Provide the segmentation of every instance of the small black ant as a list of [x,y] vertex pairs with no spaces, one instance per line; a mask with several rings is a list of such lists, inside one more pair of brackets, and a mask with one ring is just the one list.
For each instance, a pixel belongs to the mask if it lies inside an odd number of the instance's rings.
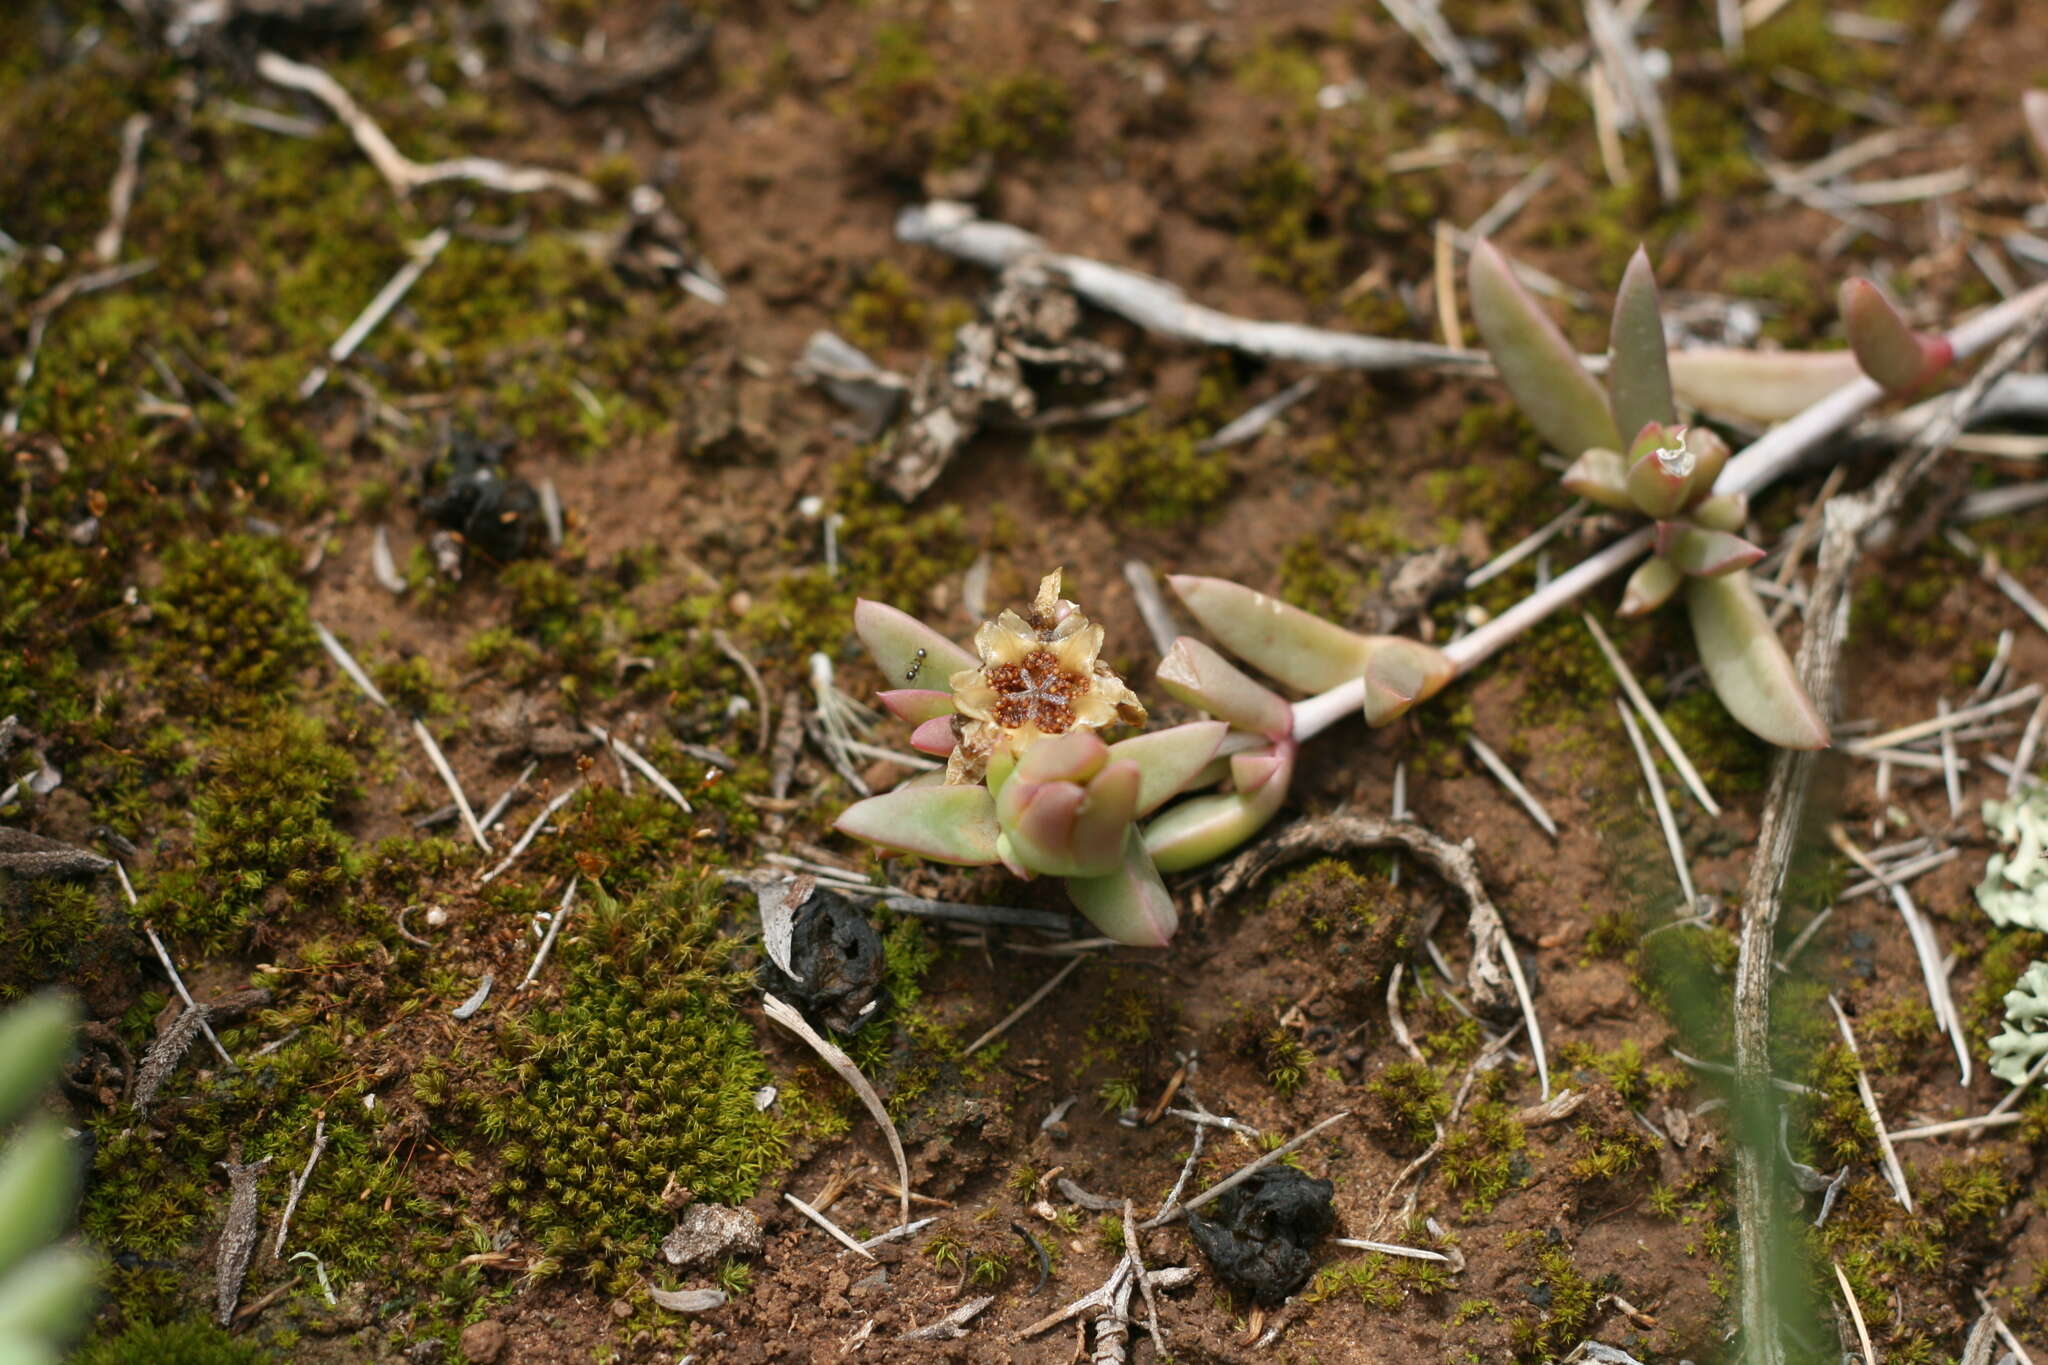
[[913,658],[906,670],[904,677],[905,682],[914,681],[920,672],[928,652],[926,648],[921,647],[916,650]]

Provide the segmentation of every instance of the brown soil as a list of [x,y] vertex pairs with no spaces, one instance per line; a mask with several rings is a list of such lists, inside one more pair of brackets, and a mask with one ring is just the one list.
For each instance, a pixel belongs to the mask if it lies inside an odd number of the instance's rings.
[[[1511,1186],[1489,1208],[1432,1164],[1387,1206],[1388,1187],[1417,1153],[1368,1085],[1403,1056],[1386,1019],[1386,971],[1428,958],[1397,931],[1443,902],[1436,944],[1462,972],[1464,907],[1419,865],[1357,858],[1358,891],[1285,893],[1286,871],[1229,904],[1207,904],[1201,874],[1180,881],[1183,930],[1167,952],[1115,951],[1089,963],[1011,1032],[1003,1059],[970,1089],[950,1074],[903,1116],[915,1190],[940,1220],[930,1233],[876,1253],[885,1284],[779,1198],[810,1197],[836,1172],[865,1171],[830,1210],[848,1228],[894,1222],[891,1158],[865,1114],[846,1137],[803,1143],[754,1200],[769,1233],[749,1290],[688,1333],[572,1274],[527,1285],[514,1272],[539,1252],[515,1238],[483,1312],[509,1329],[502,1362],[620,1359],[1074,1361],[1073,1323],[1018,1342],[1018,1329],[1101,1284],[1117,1256],[1089,1213],[1065,1228],[1034,1211],[1066,1209],[1053,1173],[1151,1212],[1180,1172],[1191,1135],[1178,1119],[1122,1124],[1097,1101],[1103,1082],[1127,1077],[1147,1110],[1178,1073],[1208,1108],[1284,1137],[1342,1109],[1358,1113],[1300,1152],[1299,1165],[1336,1183],[1342,1235],[1436,1245],[1422,1221],[1437,1218],[1465,1260],[1445,1289],[1396,1284],[1390,1307],[1343,1288],[1259,1318],[1205,1274],[1159,1306],[1176,1359],[1409,1362],[1511,1360],[1560,1293],[1560,1261],[1599,1291],[1574,1331],[1654,1361],[1717,1358],[1730,1313],[1726,1130],[1665,1050],[1677,1037],[1633,954],[1596,938],[1596,926],[1635,916],[1670,873],[1602,674],[1578,675],[1530,651],[1586,651],[1553,635],[1521,645],[1414,717],[1380,733],[1342,725],[1311,748],[1290,815],[1384,809],[1400,762],[1415,819],[1452,839],[1468,839],[1529,963],[1557,1084],[1592,1092],[1571,1120],[1529,1129]],[[914,17],[941,72],[1042,71],[1072,94],[1070,147],[998,166],[977,203],[1059,247],[1153,271],[1211,305],[1248,315],[1350,325],[1332,293],[1316,301],[1258,269],[1258,224],[1236,232],[1224,168],[1287,151],[1318,167],[1356,151],[1323,115],[1243,74],[1261,52],[1284,51],[1328,86],[1360,80],[1381,151],[1456,129],[1470,148],[1441,167],[1409,173],[1447,222],[1470,223],[1540,157],[1560,173],[1503,235],[1522,258],[1596,295],[1611,285],[1612,249],[1587,224],[1613,202],[1578,98],[1525,139],[1453,93],[1380,7],[1151,1],[1108,6],[727,6],[708,64],[661,87],[659,113],[631,100],[562,112],[495,72],[486,88],[528,130],[469,150],[590,169],[603,155],[662,178],[732,299],[677,310],[706,357],[686,381],[697,411],[729,402],[756,424],[735,463],[681,459],[677,423],[587,460],[542,444],[517,451],[517,472],[558,486],[584,570],[657,542],[670,564],[629,599],[648,618],[701,588],[684,564],[757,601],[794,568],[798,501],[833,494],[842,413],[787,372],[810,332],[832,325],[875,263],[892,262],[929,307],[973,301],[987,277],[892,240],[893,215],[921,195],[895,148],[862,147],[848,111],[883,23]],[[1018,436],[979,438],[920,504],[958,509],[970,537],[996,544],[990,601],[1016,601],[1055,563],[1135,678],[1153,662],[1119,565],[1127,558],[1276,588],[1287,549],[1312,536],[1346,569],[1380,567],[1382,548],[1343,553],[1357,518],[1382,510],[1407,539],[1452,541],[1476,561],[1557,513],[1565,495],[1527,482],[1449,506],[1427,477],[1453,458],[1512,473],[1516,429],[1454,438],[1465,413],[1501,401],[1491,383],[1457,378],[1338,375],[1232,461],[1230,494],[1210,512],[1156,528],[1104,508],[1071,513]],[[1790,259],[1823,298],[1842,272],[1909,262],[1894,278],[1934,318],[1978,287],[1966,257],[1935,242],[1921,206],[1884,210],[1900,241],[1819,264],[1833,220],[1750,191],[1698,197],[1670,219],[1632,203],[1618,212],[1655,227],[1665,288],[1736,292],[1740,277]],[[2041,1340],[2040,1123],[1903,1148],[1917,1191],[1939,1161],[1994,1161],[2017,1194],[1919,1275],[1870,1271],[1900,1302],[1884,1358],[1952,1358],[1986,1288]],[[2028,200],[2015,97],[2048,66],[2048,27],[1997,2],[1939,59],[1881,57],[1883,93],[1957,137],[1886,161],[1887,175],[1967,164],[1981,177],[1962,205],[1995,225]],[[326,559],[308,581],[313,617],[381,656],[428,659],[472,718],[501,706],[511,691],[468,663],[469,636],[506,618],[508,594],[486,576],[460,588],[460,623],[392,599],[370,575],[370,521],[325,526]],[[1891,726],[1931,715],[1978,643],[2015,628],[2014,675],[2048,678],[2048,643],[1988,584],[1952,570],[1932,647],[1904,633],[1860,633],[1840,714]],[[1895,773],[1892,824],[1957,836],[1970,852],[1914,883],[1968,998],[1985,982],[1989,927],[1970,898],[1984,844],[1974,811],[2004,783],[1976,764],[1953,820],[1937,773]],[[1846,900],[1802,963],[1862,1019],[1921,997],[1915,957],[1890,905]],[[956,933],[923,985],[935,1021],[974,1037],[1061,964]],[[1090,334],[1121,345],[1163,425],[1188,415],[1205,380],[1228,374],[1236,411],[1297,376],[1156,341],[1098,317]],[[1694,876],[1729,930],[1757,828],[1759,755],[1739,739],[1722,821],[1681,806]],[[1708,38],[1711,6],[1665,20],[1682,89],[1736,91],[1790,128],[1773,154],[1806,160],[1828,149],[1809,101],[1729,68]],[[1964,1090],[1945,1044],[1929,1028],[1900,1042],[1877,1087],[1893,1127],[1983,1111],[2004,1089],[1982,1073]],[[431,889],[451,915],[434,964],[466,983],[491,969],[505,992],[531,956],[526,926],[490,916],[462,873]],[[1430,222],[1390,219],[1335,245],[1339,279],[1417,286],[1412,335],[1432,335]],[[272,1314],[311,1325],[293,1359],[399,1359],[410,1344],[400,1302],[357,1302],[335,1317],[293,1299]],[[403,772],[370,780],[346,827],[360,841],[402,834],[440,791],[415,751],[395,746]],[[476,1038],[438,1010],[389,1018],[360,1064],[394,1080]],[[452,1135],[483,1164],[463,1171],[431,1137],[409,1174],[428,1203],[487,1215],[494,1207],[488,1148]],[[892,870],[920,893],[1058,907],[1058,889],[920,866]],[[1869,764],[1831,758],[1815,829],[1838,819],[1863,839],[1881,816]],[[1549,841],[1460,746],[1467,730],[1503,749],[1563,828]],[[1612,1081],[1559,1057],[1632,1048],[1663,1071],[1632,1103],[1679,1143],[1650,1136]],[[298,932],[189,967],[200,995],[226,993],[303,942]],[[1529,29],[1566,5],[1447,5],[1520,59]],[[473,732],[449,754],[471,795],[502,789],[519,755]],[[1623,637],[1639,675],[1671,678],[1690,662],[1684,629],[1665,623]],[[355,417],[318,409],[342,507],[376,467],[357,458]],[[1177,22],[1213,33],[1205,62],[1184,74],[1133,40]],[[867,855],[804,814],[736,858],[803,844],[866,867]],[[986,1291],[996,1299],[959,1342],[905,1345],[896,1338]],[[923,602],[898,603],[963,638],[973,626],[952,574]],[[805,661],[761,637],[746,641],[776,697],[804,680]],[[665,724],[662,699],[638,695],[592,713],[629,734]],[[1882,1176],[1859,1166],[1840,1214],[1884,1225]],[[1230,1136],[1208,1142],[1194,1187],[1219,1179],[1261,1148]],[[809,1054],[755,1012],[756,1033],[779,1079],[809,1064]],[[1203,1265],[1186,1233],[1174,1226],[1146,1236],[1148,1265]],[[1608,1139],[1642,1145],[1636,1168],[1587,1178],[1573,1170]],[[1451,1036],[1458,1015],[1411,988],[1403,1003],[1417,1034]],[[1539,1098],[1522,1043],[1494,1099],[1513,1111]],[[1273,1081],[1276,1030],[1314,1055],[1287,1093]],[[752,723],[712,720],[680,738],[744,751]],[[46,805],[38,828],[83,838],[93,810]],[[179,1259],[196,1305],[210,1285],[210,1242]],[[1816,479],[1765,502],[1774,528],[1803,512]],[[1904,560],[1864,569],[1903,596],[1922,574]],[[1013,1224],[1058,1250],[1047,1284]],[[807,756],[795,791],[813,795],[837,779]],[[326,40],[286,29],[287,51],[317,62]],[[872,670],[844,653],[840,683],[865,694]],[[901,338],[876,358],[912,370],[921,349]],[[1079,1095],[1059,1137],[1040,1128],[1055,1103]],[[1385,916],[1396,933],[1345,927],[1357,908]],[[1570,320],[1581,343],[1599,344],[1598,308]],[[985,1290],[969,1270],[990,1255],[1006,1267]],[[620,6],[604,23],[621,42],[638,10]],[[565,756],[540,774],[559,788],[577,769]],[[1471,1050],[1440,1063],[1454,1092]],[[283,1281],[260,1263],[246,1299]],[[394,1095],[398,1127],[430,1119]],[[375,993],[369,968],[331,982]],[[1647,146],[1630,139],[1631,168],[1648,178]],[[569,714],[536,688],[544,721]],[[1259,1322],[1286,1330],[1255,1352]]]

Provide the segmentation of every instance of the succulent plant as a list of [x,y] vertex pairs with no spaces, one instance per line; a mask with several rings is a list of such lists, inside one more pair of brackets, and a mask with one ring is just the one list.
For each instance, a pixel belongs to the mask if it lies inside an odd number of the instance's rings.
[[[94,1259],[77,1246],[55,1245],[73,1219],[78,1191],[78,1161],[59,1123],[44,1115],[22,1120],[0,1154],[0,1360],[28,1365],[60,1359],[59,1345],[80,1330],[91,1308],[96,1271]],[[11,1122],[28,1108],[50,1081],[70,1047],[75,1010],[64,997],[41,996],[16,1006],[0,1018],[0,1123]]]
[[[1105,933],[1131,944],[1158,945],[1170,940],[1178,918],[1159,876],[1160,867],[1192,865],[1156,859],[1138,821],[1190,787],[1229,778],[1256,786],[1274,765],[1216,766],[1230,725],[1221,720],[1199,721],[1107,744],[1098,733],[1111,725],[1142,726],[1147,711],[1128,686],[1100,658],[1104,631],[1060,595],[1061,571],[1045,576],[1027,613],[1006,610],[977,630],[973,654],[898,609],[864,599],[855,606],[856,631],[888,680],[904,684],[879,695],[889,712],[914,725],[913,746],[948,759],[946,769],[853,805],[842,814],[837,828],[885,849],[959,865],[1003,865],[1019,876],[1061,876],[1077,906]],[[1168,844],[1174,852],[1202,841],[1200,814]]]
[[[1557,327],[1521,285],[1503,255],[1484,241],[1473,252],[1469,285],[1475,321],[1509,388],[1542,438],[1574,461],[1562,480],[1569,490],[1601,506],[1646,517],[1655,525],[1652,557],[1636,570],[1624,592],[1623,615],[1651,612],[1683,591],[1701,658],[1714,689],[1732,714],[1751,731],[1782,748],[1825,747],[1830,736],[1742,571],[1763,553],[1737,533],[1748,517],[1742,496],[1715,493],[1714,486],[1730,455],[1726,443],[1704,426],[1680,427],[1655,282],[1648,256],[1639,248],[1616,294],[1607,387],[1594,380]],[[1873,289],[1853,292],[1861,333],[1890,376],[1924,382],[1933,359]]]

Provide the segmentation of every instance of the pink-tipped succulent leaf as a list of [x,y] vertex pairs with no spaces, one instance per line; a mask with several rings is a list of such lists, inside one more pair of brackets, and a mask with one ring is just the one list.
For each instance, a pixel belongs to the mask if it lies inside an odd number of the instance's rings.
[[1475,323],[1505,383],[1536,431],[1560,453],[1571,459],[1592,448],[1619,449],[1623,440],[1606,392],[1586,371],[1575,350],[1541,306],[1515,278],[1510,264],[1489,241],[1476,243],[1470,259],[1468,287]]
[[1748,520],[1748,501],[1746,493],[1729,494],[1717,494],[1694,503],[1686,513],[1687,519],[1708,530],[1738,533]]
[[855,631],[874,659],[885,680],[892,688],[951,691],[950,676],[957,671],[974,667],[978,661],[967,650],[902,611],[876,601],[861,598],[854,607]]
[[1276,739],[1286,736],[1292,728],[1292,711],[1285,699],[1241,671],[1210,646],[1189,636],[1178,637],[1161,663],[1155,679],[1175,699],[1202,710],[1233,727]]
[[1230,728],[1223,719],[1193,722],[1143,734],[1109,746],[1110,760],[1132,763],[1138,768],[1141,778],[1136,813],[1140,818],[1149,815],[1178,793],[1189,790],[1197,777],[1210,765]]
[[953,715],[948,714],[934,717],[917,725],[910,736],[910,744],[919,752],[936,756],[946,756],[952,752],[957,743]]
[[1388,724],[1441,690],[1455,675],[1456,667],[1447,655],[1433,647],[1404,637],[1375,637],[1378,643],[1363,675],[1363,713],[1368,725],[1376,727]]
[[1912,329],[1878,287],[1868,280],[1852,277],[1842,285],[1840,301],[1846,333],[1857,362],[1866,374],[1891,393],[1905,395],[1918,391],[1954,361],[1953,347],[1944,334],[1921,334]]
[[1358,677],[1373,646],[1370,640],[1268,595],[1226,580],[1192,575],[1170,575],[1168,582],[1195,618],[1233,654],[1272,678],[1303,691],[1319,692]]
[[1711,685],[1731,714],[1748,729],[1772,744],[1791,749],[1819,749],[1830,743],[1828,727],[1803,687],[1744,572],[1713,578],[1689,578],[1685,589],[1695,640]]
[[1602,448],[1593,448],[1581,454],[1562,476],[1561,484],[1568,492],[1611,510],[1636,511],[1627,486],[1627,463],[1618,451]]
[[877,694],[877,700],[896,718],[915,725],[921,725],[930,720],[955,715],[955,705],[949,692],[933,688],[885,690]]
[[1125,944],[1143,947],[1162,947],[1172,939],[1177,927],[1177,911],[1137,828],[1127,829],[1121,858],[1116,868],[1101,876],[1068,878],[1065,883],[1069,896],[1091,923],[1105,935]]
[[1733,533],[1707,529],[1681,522],[1660,522],[1657,527],[1656,554],[1688,576],[1719,577],[1744,569],[1763,557],[1763,551],[1752,543]]
[[1662,606],[1674,595],[1685,580],[1685,574],[1666,559],[1653,555],[1637,567],[1626,584],[1618,613],[1626,619],[1648,614]]
[[1676,414],[1654,271],[1645,250],[1640,245],[1631,259],[1618,291],[1611,326],[1609,383],[1616,426],[1622,431],[1640,430],[1645,423],[1675,424]]
[[1082,731],[1037,743],[1025,752],[996,795],[996,818],[1002,833],[998,847],[1005,863],[1036,873],[1060,876],[1099,876],[1112,872],[1121,856],[1125,833],[1135,819],[1142,779],[1137,763],[1110,760],[1108,748],[1092,732]]
[[1276,746],[1273,752],[1282,760],[1278,768],[1254,791],[1196,795],[1169,807],[1144,827],[1144,843],[1158,869],[1169,872],[1185,870],[1210,862],[1249,840],[1278,812],[1286,797],[1296,753],[1292,741]]
[[855,803],[844,811],[834,826],[841,832],[888,850],[916,854],[934,861],[967,866],[989,865],[998,862],[997,840],[1000,833],[993,799],[985,787],[974,785],[909,786]]
[[1675,516],[1690,499],[1699,462],[1687,443],[1685,430],[1652,423],[1642,428],[1630,447],[1627,489],[1636,508],[1646,516],[1659,519]]

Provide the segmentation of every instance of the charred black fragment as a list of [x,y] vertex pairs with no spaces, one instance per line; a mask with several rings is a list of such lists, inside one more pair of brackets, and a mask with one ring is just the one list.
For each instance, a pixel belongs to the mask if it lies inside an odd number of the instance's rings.
[[506,474],[502,461],[510,443],[487,441],[459,432],[450,438],[445,452],[422,468],[419,507],[424,516],[439,526],[459,534],[466,546],[493,562],[503,563],[524,555],[544,536],[538,493],[529,482]]
[[853,902],[820,886],[794,911],[787,972],[770,960],[761,967],[762,987],[792,1002],[812,1023],[825,1025],[842,1034],[852,1034],[876,1014],[883,997],[884,952],[881,938]]
[[1189,1229],[1221,1281],[1229,1288],[1244,1293],[1263,1306],[1277,1306],[1309,1280],[1315,1246],[1334,1229],[1333,1184],[1284,1165],[1264,1168],[1216,1200],[1212,1209],[1188,1214]]

